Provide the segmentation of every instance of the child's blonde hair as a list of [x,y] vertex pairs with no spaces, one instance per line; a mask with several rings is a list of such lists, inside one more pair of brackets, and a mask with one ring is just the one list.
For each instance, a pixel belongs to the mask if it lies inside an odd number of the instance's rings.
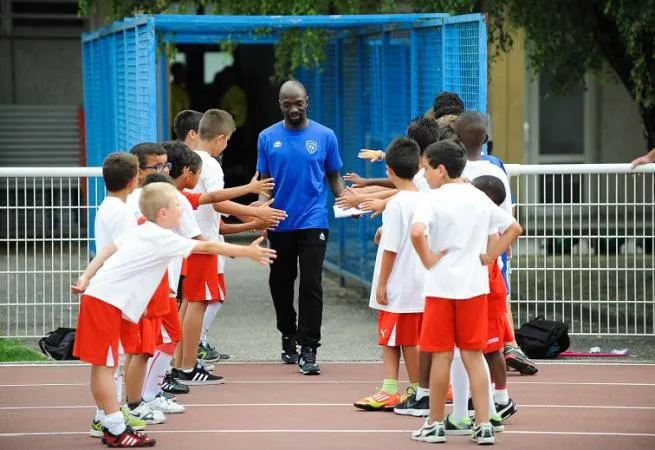
[[155,222],[156,220],[158,211],[163,208],[168,208],[171,201],[176,197],[177,192],[174,186],[168,183],[160,182],[155,182],[144,187],[141,193],[139,201],[139,206],[142,213],[148,221]]

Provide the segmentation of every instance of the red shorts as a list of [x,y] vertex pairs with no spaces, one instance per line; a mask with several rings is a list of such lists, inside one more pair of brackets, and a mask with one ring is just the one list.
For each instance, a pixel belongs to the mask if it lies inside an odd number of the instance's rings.
[[503,314],[507,311],[507,292],[505,282],[497,262],[492,265],[488,265],[489,277],[490,292],[488,295],[488,312],[490,316],[497,316]]
[[486,346],[482,353],[493,353],[502,350],[504,347],[504,343],[513,341],[513,336],[506,314],[491,316],[493,315],[489,315],[488,320],[488,337]]
[[428,352],[441,352],[452,351],[455,346],[463,350],[484,350],[487,340],[487,294],[467,299],[449,299],[426,297],[420,340],[421,351]]
[[200,254],[193,254],[188,258],[187,265],[187,272],[184,281],[183,291],[184,299],[191,302],[204,301],[220,301],[218,266],[218,259],[217,255]]
[[155,348],[160,339],[162,319],[161,317],[147,317],[143,316],[140,321],[136,324],[124,320],[121,332],[121,339],[123,342],[123,347],[126,354],[141,354],[154,355]]
[[84,295],[81,298],[75,339],[73,351],[73,355],[77,357],[82,361],[98,366],[115,367],[118,363],[119,350],[121,346],[120,342],[122,315],[121,311],[117,308],[92,296]]
[[383,311],[379,311],[378,324],[378,345],[393,347],[398,346],[415,346],[419,344],[422,317],[424,313],[398,313]]
[[180,341],[182,334],[181,324],[177,308],[177,300],[174,296],[169,299],[171,305],[169,313],[161,318],[161,332],[158,337],[157,345],[164,343],[172,343],[176,344]]

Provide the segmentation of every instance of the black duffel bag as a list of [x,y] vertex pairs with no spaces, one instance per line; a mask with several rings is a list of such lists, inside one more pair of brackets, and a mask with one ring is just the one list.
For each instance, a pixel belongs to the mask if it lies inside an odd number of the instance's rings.
[[515,333],[516,340],[523,351],[529,358],[542,359],[553,358],[568,349],[570,345],[570,339],[568,335],[568,326],[566,323],[547,320],[540,316],[522,325]]
[[44,354],[49,357],[56,360],[73,360],[78,359],[73,356],[73,350],[75,338],[75,328],[66,328],[60,327],[54,331],[50,332],[44,337],[39,340],[39,347]]

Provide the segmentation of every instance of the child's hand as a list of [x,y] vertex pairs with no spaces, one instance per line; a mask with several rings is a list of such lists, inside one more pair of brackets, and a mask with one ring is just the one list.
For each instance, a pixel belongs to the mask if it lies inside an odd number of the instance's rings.
[[485,253],[484,254],[480,254],[480,260],[482,264],[482,265],[487,266],[493,263],[494,260],[491,258]]
[[382,235],[382,227],[379,227],[376,231],[374,238],[374,242],[376,246],[380,246],[379,245]]
[[286,219],[287,215],[285,211],[272,208],[269,206],[273,203],[274,199],[270,199],[260,205],[257,209],[257,218],[261,219],[267,223],[267,228],[273,228],[277,226],[281,221]]
[[379,284],[377,289],[376,292],[376,300],[378,304],[383,305],[388,305],[388,303],[386,295],[387,289],[386,290],[386,285]]
[[384,159],[385,155],[383,151],[377,150],[362,149],[358,154],[358,158],[368,160],[372,162],[380,161]]
[[86,289],[88,287],[89,281],[86,276],[82,275],[78,278],[78,279],[75,285],[72,285],[71,288],[72,293],[77,294],[82,294]]
[[385,209],[387,204],[386,200],[380,199],[370,199],[362,202],[358,207],[363,211],[371,211],[373,212],[370,217],[374,218],[381,214]]
[[270,197],[268,193],[274,189],[274,179],[270,178],[259,181],[258,179],[259,175],[259,172],[256,172],[248,185],[249,187],[249,191],[254,194],[262,195],[266,197]]
[[439,262],[448,252],[449,251],[445,249],[437,253],[431,252],[429,253],[426,268],[429,269],[431,268]]
[[641,165],[647,164],[651,163],[650,158],[647,156],[642,156],[635,159],[631,162],[631,168],[633,169]]
[[344,180],[344,181],[353,183],[353,187],[365,187],[366,185],[366,179],[365,179],[361,177],[356,173],[348,173],[343,176]]
[[362,202],[363,198],[362,196],[357,194],[349,188],[345,189],[343,194],[334,201],[340,209],[345,210],[352,208],[356,208]]
[[276,250],[260,246],[265,237],[261,236],[251,243],[248,248],[247,253],[247,257],[252,260],[262,265],[270,265],[276,257]]

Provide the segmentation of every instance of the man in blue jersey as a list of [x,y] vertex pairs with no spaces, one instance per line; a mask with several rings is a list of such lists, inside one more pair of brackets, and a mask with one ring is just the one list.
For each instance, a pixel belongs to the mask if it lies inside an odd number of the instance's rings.
[[[335,197],[340,197],[345,186],[340,170],[342,166],[336,136],[332,130],[307,118],[308,99],[305,88],[300,82],[292,80],[284,83],[279,91],[279,103],[284,119],[264,130],[259,135],[257,169],[263,177],[275,177],[274,206],[286,210],[288,217],[274,230],[268,232],[269,246],[277,251],[277,259],[271,267],[269,285],[276,313],[277,327],[282,334],[282,362],[289,364],[298,364],[299,372],[306,375],[320,375],[320,369],[316,361],[316,350],[320,345],[323,304],[322,271],[329,232],[328,225],[327,192],[329,187]],[[298,316],[294,307],[294,284],[300,267]]]

